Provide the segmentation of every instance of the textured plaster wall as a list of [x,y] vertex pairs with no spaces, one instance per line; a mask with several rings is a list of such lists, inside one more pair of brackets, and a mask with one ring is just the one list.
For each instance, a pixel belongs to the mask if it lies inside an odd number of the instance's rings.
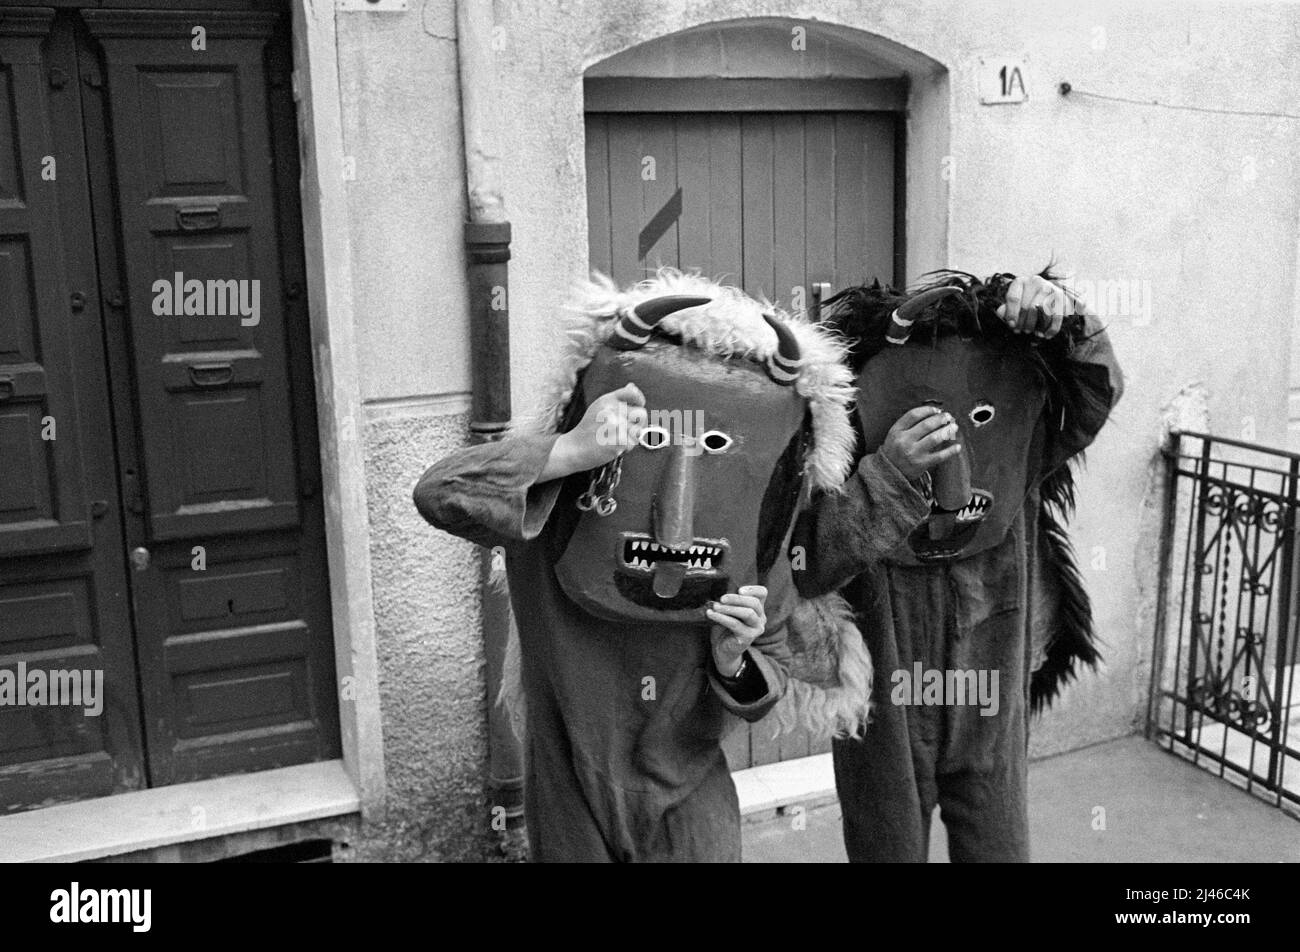
[[354,292],[364,399],[372,402],[469,391],[469,353],[462,227],[465,216],[464,157],[460,119],[453,2],[447,0],[413,3],[411,12],[398,15],[338,14],[339,73],[342,92],[345,148],[355,165],[355,177],[348,185],[354,259]]
[[453,3],[428,1],[401,15],[338,14],[339,69],[346,151],[355,164],[355,177],[347,183],[353,257],[354,301],[366,415],[365,435],[376,634],[388,794],[383,817],[363,827],[357,858],[446,861],[486,858],[491,850],[485,790],[487,753],[477,562],[474,547],[427,527],[411,504],[411,490],[425,467],[465,443],[469,356],[462,229],[465,195]]
[[378,650],[381,668],[380,691],[388,783],[388,816],[366,827],[362,855],[374,858],[448,860],[480,858],[489,842],[484,790],[487,758],[482,647],[478,618],[478,559],[473,545],[438,533],[425,524],[411,504],[411,489],[429,463],[461,446],[468,421],[464,415],[401,414],[372,417],[369,422],[367,473]]
[[[975,270],[1035,270],[1052,254],[1084,280],[1137,280],[1151,290],[1151,316],[1111,318],[1112,339],[1129,376],[1128,393],[1081,483],[1075,534],[1110,660],[1102,677],[1086,677],[1035,731],[1037,753],[1068,749],[1131,731],[1145,702],[1157,503],[1151,469],[1165,405],[1188,384],[1198,384],[1215,431],[1238,436],[1248,424],[1262,442],[1284,442],[1291,334],[1296,311],[1297,135],[1291,120],[1185,113],[1056,94],[1057,82],[1132,98],[1217,107],[1294,112],[1300,77],[1291,66],[1300,50],[1300,7],[1267,4],[975,2],[692,0],[496,0],[505,203],[514,231],[510,302],[516,413],[527,406],[561,345],[554,323],[571,281],[587,270],[582,71],[655,37],[723,20],[792,17],[809,29],[810,49],[824,50],[812,75],[849,69],[843,57],[818,45],[818,30],[864,31],[864,41],[905,48],[941,70],[914,77],[914,154],[908,165],[909,212],[946,228],[910,270],[943,264]],[[390,814],[367,829],[361,855],[444,858],[485,855],[485,732],[475,570],[469,547],[428,530],[409,506],[410,486],[426,464],[464,441],[469,371],[461,226],[465,211],[453,6],[450,0],[415,1],[405,15],[338,14],[339,70],[347,151],[357,162],[348,188],[360,357],[368,408],[365,438]],[[1030,63],[1030,102],[1020,106],[981,107],[975,90],[978,57],[1022,53]],[[677,43],[683,63],[709,54],[708,39]],[[641,71],[673,76],[658,58],[642,57]]]

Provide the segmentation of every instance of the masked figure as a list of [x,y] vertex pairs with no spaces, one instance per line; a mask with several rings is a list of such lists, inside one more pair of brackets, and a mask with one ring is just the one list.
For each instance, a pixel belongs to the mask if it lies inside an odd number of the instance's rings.
[[[569,349],[539,414],[504,440],[464,450],[430,467],[414,491],[417,508],[433,525],[480,544],[503,547],[517,628],[519,672],[527,702],[525,806],[532,857],[537,861],[738,860],[740,815],[720,740],[736,716],[753,721],[763,716],[785,694],[792,653],[786,639],[796,601],[787,549],[796,508],[815,488],[834,493],[848,474],[852,454],[851,379],[842,350],[823,329],[778,314],[732,289],[667,270],[625,293],[600,280],[585,286],[569,328]],[[574,430],[592,402],[632,384],[644,395],[647,418],[635,446],[603,466],[543,481],[558,434]],[[804,706],[816,706],[821,725],[850,731],[864,720],[869,667],[859,635],[841,624],[813,625],[799,644],[815,644],[839,661],[836,675],[796,692]],[[767,586],[766,627],[746,654],[745,676],[722,678],[712,659],[706,605],[753,583]],[[836,614],[824,605],[800,613],[818,620]]]
[[954,420],[961,451],[915,482],[904,522],[905,542],[884,554],[855,540],[861,518],[843,497],[823,497],[812,504],[794,538],[812,553],[811,571],[798,575],[799,587],[810,594],[843,586],[875,662],[875,708],[864,738],[835,741],[833,752],[849,857],[859,861],[925,861],[933,807],[941,806],[953,861],[1027,860],[1026,756],[1029,712],[1050,703],[1080,664],[1097,664],[1089,605],[1064,527],[1074,503],[1070,463],[1093,440],[1122,391],[1121,377],[1108,341],[1094,318],[1071,314],[1054,336],[1015,332],[996,315],[1013,276],[1002,274],[983,281],[958,273],[941,273],[931,284],[910,296],[876,284],[852,289],[829,301],[830,323],[848,338],[858,379],[857,416],[864,453],[873,454],[900,413],[926,403],[940,408]]

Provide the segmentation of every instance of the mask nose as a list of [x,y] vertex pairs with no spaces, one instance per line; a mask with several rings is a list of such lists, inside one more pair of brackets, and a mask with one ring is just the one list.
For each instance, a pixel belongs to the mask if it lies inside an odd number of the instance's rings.
[[963,443],[960,453],[946,460],[935,469],[932,479],[933,493],[937,505],[946,511],[931,516],[929,528],[930,539],[935,540],[947,538],[956,528],[956,511],[966,506],[971,498],[971,464],[968,441],[964,437],[959,425],[958,439]]
[[[678,438],[669,449],[669,458],[661,476],[654,506],[654,533],[656,541],[662,546],[688,551],[694,540],[693,522],[696,490],[695,465],[696,454],[688,452],[683,440]],[[654,590],[660,598],[672,598],[679,592],[687,570],[687,561],[678,562],[661,559],[655,563]]]
[[933,477],[933,490],[936,501],[943,509],[960,509],[969,503],[971,492],[971,463],[967,443],[960,432],[957,439],[962,441],[962,447],[959,454],[944,461],[935,469]]

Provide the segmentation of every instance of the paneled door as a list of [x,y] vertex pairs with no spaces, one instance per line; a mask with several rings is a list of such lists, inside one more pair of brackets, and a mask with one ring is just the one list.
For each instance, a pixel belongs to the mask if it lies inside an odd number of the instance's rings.
[[[310,348],[304,282],[287,14],[219,10],[32,10],[22,20],[0,8],[0,119],[18,148],[0,155],[0,454],[0,667],[103,669],[107,706],[99,718],[66,706],[0,708],[0,811],[338,756],[339,742]],[[42,420],[57,421],[57,439],[42,439]],[[51,155],[58,175],[40,179]]]
[[[680,112],[587,112],[586,155],[590,265],[624,284],[639,280],[663,265],[695,270],[796,311],[811,305],[814,284],[838,288],[875,277],[894,281],[903,274],[898,233],[900,122],[898,113],[841,109],[833,111],[708,112],[700,110]],[[733,770],[830,750],[799,733],[773,739],[771,725],[763,723],[732,732],[725,747]]]
[[[51,9],[0,9],[0,702],[0,814],[45,803],[141,788],[146,782],[125,545],[103,343],[103,310],[98,289],[73,34]],[[101,713],[88,715],[95,705],[26,704],[41,699],[25,667],[46,671],[102,671]]]

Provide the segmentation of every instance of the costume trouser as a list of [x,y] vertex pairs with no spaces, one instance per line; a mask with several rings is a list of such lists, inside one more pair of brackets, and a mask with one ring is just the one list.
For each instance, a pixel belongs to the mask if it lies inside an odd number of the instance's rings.
[[[990,605],[985,592],[976,600],[946,566],[910,568],[884,564],[873,570],[874,589],[880,593],[860,622],[875,664],[873,719],[862,740],[836,741],[832,750],[849,859],[860,862],[923,862],[927,859],[932,811],[937,804],[948,832],[951,861],[1028,861],[1027,784],[1027,689],[1023,603],[1014,591],[1004,592],[1001,605]],[[923,670],[988,672],[986,685],[997,671],[997,712],[983,717],[980,704],[896,704],[901,671],[913,679],[919,661]]]
[[[737,793],[724,755],[715,737],[707,742],[714,754],[697,782],[688,788],[659,786],[649,780],[644,769],[613,777],[590,764],[566,742],[560,716],[540,690],[529,694],[529,727],[525,763],[525,806],[531,858],[534,862],[659,862],[740,863],[740,815]],[[672,755],[673,745],[661,744],[654,747]]]

